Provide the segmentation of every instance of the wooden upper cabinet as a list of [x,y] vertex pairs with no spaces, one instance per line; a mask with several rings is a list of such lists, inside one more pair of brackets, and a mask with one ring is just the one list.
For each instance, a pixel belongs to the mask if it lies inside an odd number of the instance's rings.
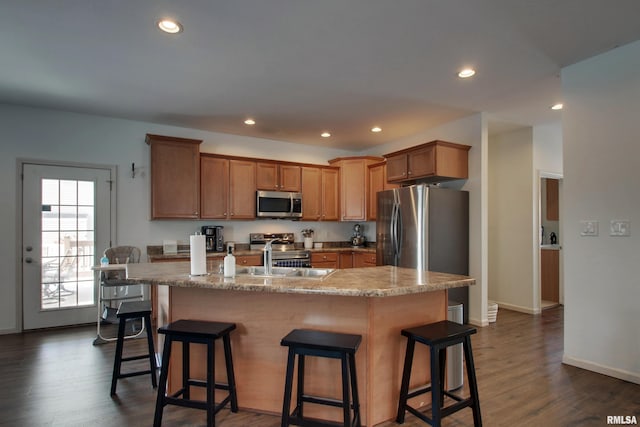
[[468,179],[468,153],[470,146],[441,141],[432,141],[425,144],[391,153],[385,155],[387,162],[387,178],[389,182],[408,182],[420,179],[429,182],[436,182],[457,179]]
[[229,160],[224,158],[213,157],[201,155],[200,161],[201,179],[200,187],[201,207],[201,213],[200,217],[204,219],[227,219],[229,211]]
[[301,168],[302,191],[303,197],[303,213],[302,220],[312,221],[316,220],[331,221],[337,221],[339,218],[338,182],[339,172],[337,168],[330,168],[306,166]]
[[367,214],[367,220],[371,221],[375,221],[377,217],[377,192],[399,187],[397,184],[388,183],[387,178],[387,166],[385,162],[379,162],[368,166],[368,193],[369,191]]
[[321,172],[322,180],[322,221],[338,221],[340,218],[340,200],[339,196],[340,192],[339,185],[339,170],[336,168],[322,168]]
[[367,220],[367,201],[369,197],[367,188],[368,182],[368,165],[379,162],[385,159],[374,157],[352,157],[335,159],[328,161],[331,165],[340,167],[340,203],[341,215],[340,219],[346,221]]
[[255,181],[256,171],[255,162],[230,159],[213,155],[202,154],[200,159],[201,165],[201,219],[255,219],[256,193]]
[[316,221],[321,219],[322,211],[322,169],[319,167],[305,167],[307,166],[301,168],[302,193],[303,194],[302,205],[302,221]]
[[256,162],[240,160],[229,160],[229,167],[230,172],[229,177],[229,215],[228,219],[254,219],[256,216]]
[[256,162],[256,187],[258,190],[277,191],[284,191],[301,192],[301,167],[297,165],[284,164],[280,164],[276,162]]
[[549,221],[559,221],[559,181],[556,179],[546,178],[546,219]]
[[150,146],[151,204],[151,219],[194,218],[199,218],[200,182],[199,144],[203,141],[199,140],[162,136],[160,135],[146,134],[146,143]]

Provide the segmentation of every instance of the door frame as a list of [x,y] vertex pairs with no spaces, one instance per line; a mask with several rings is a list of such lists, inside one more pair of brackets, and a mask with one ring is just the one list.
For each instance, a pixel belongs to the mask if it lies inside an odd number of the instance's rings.
[[16,332],[23,332],[23,275],[22,271],[23,239],[22,231],[23,223],[23,182],[22,169],[25,164],[31,164],[47,166],[71,167],[97,169],[109,170],[112,178],[110,197],[111,208],[109,213],[110,229],[110,234],[109,239],[112,246],[116,241],[116,217],[117,171],[117,165],[111,165],[88,163],[56,161],[27,158],[16,158],[16,221],[15,225],[16,241],[15,253],[18,255],[15,260],[16,282]]

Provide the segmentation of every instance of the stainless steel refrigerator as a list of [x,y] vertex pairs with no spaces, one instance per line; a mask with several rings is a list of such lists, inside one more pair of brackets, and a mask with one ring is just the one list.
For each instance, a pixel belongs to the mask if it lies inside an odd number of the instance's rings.
[[[376,223],[377,265],[389,265],[449,273],[468,275],[469,253],[468,237],[469,233],[469,192],[423,185],[414,185],[377,193],[377,219]],[[463,313],[464,323],[468,323],[468,288],[451,288],[448,293],[449,301],[455,301],[463,304]]]

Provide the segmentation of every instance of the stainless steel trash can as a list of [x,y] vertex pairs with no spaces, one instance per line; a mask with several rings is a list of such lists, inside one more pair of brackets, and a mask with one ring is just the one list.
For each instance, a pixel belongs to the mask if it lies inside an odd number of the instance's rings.
[[[461,343],[446,349],[447,353],[446,374],[446,390],[451,391],[459,389],[463,384],[463,348]],[[448,301],[448,320],[454,322],[461,324],[463,323],[463,304],[455,301]]]

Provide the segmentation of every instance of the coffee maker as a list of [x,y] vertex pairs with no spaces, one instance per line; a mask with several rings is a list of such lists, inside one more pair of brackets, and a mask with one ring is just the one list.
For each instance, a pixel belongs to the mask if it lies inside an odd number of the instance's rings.
[[223,226],[202,226],[202,233],[205,237],[206,251],[209,252],[224,252],[224,244],[223,231],[222,233]]

